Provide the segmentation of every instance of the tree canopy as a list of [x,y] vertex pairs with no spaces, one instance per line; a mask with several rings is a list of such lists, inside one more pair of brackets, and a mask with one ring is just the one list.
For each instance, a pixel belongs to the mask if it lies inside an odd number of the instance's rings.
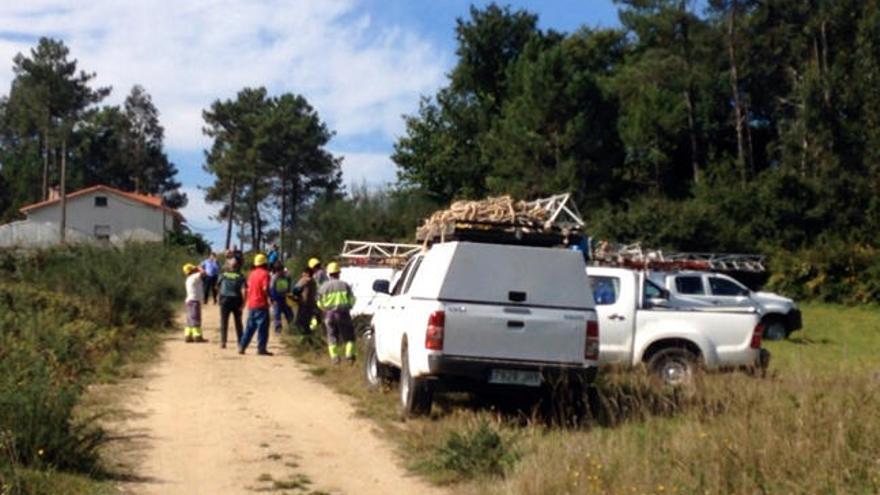
[[122,107],[98,105],[112,92],[110,87],[93,87],[94,74],[79,70],[77,60],[71,59],[69,50],[61,40],[42,38],[28,54],[17,54],[13,61],[14,78],[8,95],[0,97],[0,192],[0,220],[16,218],[20,206],[45,199],[51,189],[61,182],[62,163],[67,163],[67,188],[71,190],[98,184],[105,184],[125,190],[164,195],[170,207],[183,207],[187,198],[179,191],[180,183],[175,180],[177,169],[168,159],[163,148],[164,131],[159,122],[158,112],[145,88],[135,85]]
[[[245,88],[239,92],[234,100],[216,101],[202,114],[206,123],[204,133],[214,140],[206,156],[205,170],[215,175],[215,182],[207,188],[206,201],[222,204],[218,218],[227,221],[226,248],[231,248],[233,224],[247,225],[250,231],[241,231],[242,242],[249,241],[254,251],[261,250],[265,240],[277,238],[289,252],[289,237],[285,240],[285,233],[296,226],[301,207],[319,197],[336,195],[341,183],[340,159],[328,152],[325,147],[333,135],[304,97],[287,93],[273,97],[269,97],[265,88]],[[278,228],[272,229],[274,219]]]
[[622,27],[610,29],[583,28],[570,34],[540,29],[535,14],[494,5],[471,9],[469,17],[457,21],[457,62],[437,94],[424,98],[416,114],[405,117],[406,131],[396,144],[394,156],[402,186],[423,191],[439,201],[507,193],[527,199],[572,190],[589,220],[591,233],[619,241],[642,241],[662,247],[726,250],[798,249],[831,237],[873,243],[880,221],[880,84],[880,1],[710,0],[707,5],[685,0],[617,0]]

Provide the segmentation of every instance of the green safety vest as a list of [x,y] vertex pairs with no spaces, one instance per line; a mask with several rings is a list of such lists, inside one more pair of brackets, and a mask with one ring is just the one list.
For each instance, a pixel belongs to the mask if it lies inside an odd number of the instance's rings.
[[321,286],[319,290],[317,303],[319,308],[323,310],[349,310],[355,305],[355,298],[348,284],[340,280],[331,280]]

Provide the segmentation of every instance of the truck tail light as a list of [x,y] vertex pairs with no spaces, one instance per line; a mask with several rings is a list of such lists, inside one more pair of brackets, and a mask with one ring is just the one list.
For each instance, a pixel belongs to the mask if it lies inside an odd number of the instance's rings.
[[435,350],[439,351],[443,350],[444,331],[445,323],[445,315],[444,311],[435,311],[429,316],[425,341],[425,348],[429,350]]
[[755,327],[753,333],[750,345],[751,349],[761,349],[762,338],[764,327],[763,323],[758,323]]
[[586,324],[586,335],[584,353],[584,358],[587,360],[598,360],[599,356],[599,328],[598,321],[594,320],[588,320]]

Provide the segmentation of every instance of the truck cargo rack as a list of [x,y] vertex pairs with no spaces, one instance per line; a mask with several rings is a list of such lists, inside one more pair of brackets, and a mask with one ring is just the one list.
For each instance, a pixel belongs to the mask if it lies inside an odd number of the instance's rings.
[[544,226],[532,223],[508,223],[481,221],[458,221],[449,223],[439,232],[435,231],[431,237],[416,238],[425,245],[441,242],[458,241],[476,242],[494,244],[509,244],[542,247],[552,247],[576,245],[580,243],[583,234],[577,229],[564,229],[556,227],[545,228]]
[[339,258],[348,265],[359,266],[396,266],[404,264],[411,256],[417,253],[422,249],[422,245],[397,243],[346,240]]
[[416,240],[424,245],[455,240],[486,243],[526,245],[544,247],[579,245],[583,240],[582,230],[585,224],[569,192],[520,203],[528,209],[538,213],[535,219],[523,218],[515,214],[510,216],[516,219],[502,221],[476,217],[452,219],[431,227],[417,229]]
[[593,265],[602,266],[617,266],[635,269],[670,271],[686,270],[709,271],[762,273],[766,272],[766,257],[762,255],[750,254],[705,253],[694,252],[666,253],[660,250],[644,250],[639,243],[634,244],[614,246],[606,242],[601,242],[591,257]]

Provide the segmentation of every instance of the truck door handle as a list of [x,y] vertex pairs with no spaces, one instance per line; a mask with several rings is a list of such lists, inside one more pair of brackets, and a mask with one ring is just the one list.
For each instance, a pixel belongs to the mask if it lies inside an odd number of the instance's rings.
[[622,315],[617,314],[613,314],[608,317],[611,320],[615,320],[624,321],[626,318]]
[[507,322],[507,327],[510,328],[523,328],[524,326],[524,322],[522,321],[514,321],[512,320]]

